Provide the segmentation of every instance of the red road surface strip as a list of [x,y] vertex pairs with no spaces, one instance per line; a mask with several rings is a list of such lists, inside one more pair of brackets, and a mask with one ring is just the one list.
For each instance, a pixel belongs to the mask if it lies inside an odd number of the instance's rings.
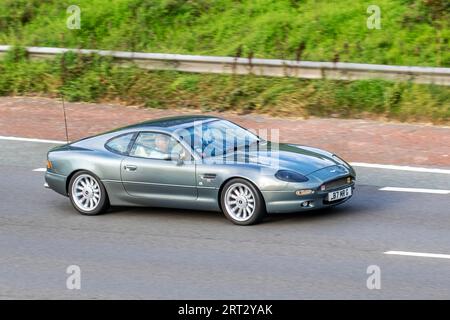
[[[108,104],[66,103],[69,137],[71,141],[122,126],[155,118],[185,114],[202,114],[217,115],[235,122],[245,127],[255,129],[280,129],[280,141],[314,146],[337,153],[349,161],[358,162],[450,168],[450,128],[426,125],[387,123],[377,121],[361,120],[325,119],[313,118],[305,120],[301,119],[284,119],[255,114],[241,115],[229,112],[217,113],[205,113],[198,110],[179,109],[175,110],[149,109]],[[65,140],[65,132],[61,100],[35,97],[1,97],[0,102],[0,135],[53,140]]]

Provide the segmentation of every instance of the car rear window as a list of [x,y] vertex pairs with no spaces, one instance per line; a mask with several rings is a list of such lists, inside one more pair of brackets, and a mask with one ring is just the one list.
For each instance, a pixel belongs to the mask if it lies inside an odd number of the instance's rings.
[[128,133],[130,134],[125,134],[111,139],[107,142],[105,146],[109,151],[121,154],[126,154],[130,145],[130,143],[133,137],[134,133]]

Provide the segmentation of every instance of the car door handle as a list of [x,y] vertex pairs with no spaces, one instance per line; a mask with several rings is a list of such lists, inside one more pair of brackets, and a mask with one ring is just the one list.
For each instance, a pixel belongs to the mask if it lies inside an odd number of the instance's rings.
[[126,171],[135,171],[137,170],[137,166],[133,165],[125,165],[124,168]]

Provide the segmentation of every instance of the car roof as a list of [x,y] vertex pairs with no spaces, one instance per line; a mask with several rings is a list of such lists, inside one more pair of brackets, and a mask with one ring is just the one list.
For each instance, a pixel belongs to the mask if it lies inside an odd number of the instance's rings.
[[121,128],[115,131],[128,129],[136,129],[143,130],[155,128],[164,130],[165,131],[174,131],[178,129],[189,127],[194,125],[194,122],[201,122],[215,120],[221,120],[221,118],[216,117],[212,116],[198,115],[185,115],[187,116],[182,116],[168,117],[151,120],[146,121]]
[[169,133],[173,132],[179,129],[187,128],[193,126],[195,122],[208,122],[218,120],[224,120],[219,117],[200,115],[187,115],[183,116],[167,117],[147,121],[118,128],[105,132],[83,138],[72,142],[70,145],[80,145],[82,146],[93,141],[98,141],[98,138],[102,140],[111,138],[111,135],[116,133],[121,135],[128,132],[135,131],[157,130]]

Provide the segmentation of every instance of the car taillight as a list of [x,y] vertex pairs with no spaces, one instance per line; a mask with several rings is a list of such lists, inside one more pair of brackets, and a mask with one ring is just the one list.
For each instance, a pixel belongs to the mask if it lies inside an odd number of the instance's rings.
[[52,165],[51,161],[47,160],[47,169],[52,169]]

